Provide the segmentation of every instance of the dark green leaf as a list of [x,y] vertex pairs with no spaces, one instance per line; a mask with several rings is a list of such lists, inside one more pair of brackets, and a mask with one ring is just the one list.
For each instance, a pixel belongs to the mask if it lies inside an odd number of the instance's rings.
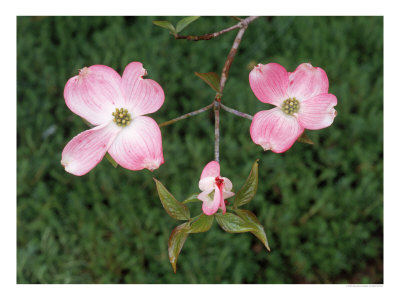
[[152,23],[155,25],[165,28],[169,30],[170,30],[175,36],[177,32],[176,32],[175,28],[170,22],[166,21],[153,21]]
[[105,156],[107,159],[113,166],[115,169],[118,165],[118,164],[111,156],[108,152],[105,154]]
[[225,231],[231,233],[238,233],[254,231],[256,230],[256,227],[250,223],[244,220],[235,214],[229,213],[222,214],[218,213],[219,214],[215,214],[216,219],[221,228]]
[[176,272],[176,266],[178,258],[179,255],[188,235],[188,232],[187,232],[190,227],[189,222],[186,222],[176,227],[172,232],[169,239],[168,244],[168,249],[169,259],[174,271],[175,274]]
[[202,73],[195,72],[195,76],[196,75],[202,79],[205,82],[212,88],[217,92],[219,92],[220,80],[220,79],[219,75],[214,72]]
[[258,183],[258,160],[259,162],[258,158],[254,163],[252,167],[251,171],[245,183],[242,187],[237,193],[234,200],[234,206],[235,208],[243,205],[251,201],[254,197],[257,191]]
[[188,220],[190,217],[190,212],[188,208],[183,204],[177,201],[173,195],[167,190],[161,182],[154,178],[153,178],[156,184],[157,190],[162,204],[167,213],[173,218],[179,220]]
[[188,26],[190,24],[199,18],[199,16],[191,16],[184,18],[179,21],[176,26],[176,32],[178,33]]
[[195,194],[193,194],[187,198],[183,201],[182,200],[182,204],[184,204],[193,202],[197,202],[202,201],[197,198],[198,194],[198,193]]
[[261,240],[264,245],[267,249],[269,252],[270,250],[267,238],[263,227],[257,218],[255,214],[248,210],[236,209],[235,211],[239,217],[240,217],[245,221],[249,223],[257,229],[253,231],[250,232],[254,235],[260,240]]
[[302,135],[296,140],[299,142],[309,144],[314,144],[314,142],[306,135],[305,130]]
[[209,216],[204,214],[202,214],[198,219],[191,224],[190,229],[188,232],[191,233],[197,233],[204,232],[208,231],[211,227],[214,219],[214,216],[213,215]]

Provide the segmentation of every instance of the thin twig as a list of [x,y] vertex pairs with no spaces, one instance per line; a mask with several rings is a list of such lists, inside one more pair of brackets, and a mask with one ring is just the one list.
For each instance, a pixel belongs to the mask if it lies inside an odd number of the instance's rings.
[[215,145],[214,143],[215,160],[219,163],[219,147],[220,133],[219,129],[220,127],[219,120],[220,122],[219,116],[219,112],[221,104],[221,98],[226,81],[228,77],[230,67],[234,59],[236,53],[239,46],[244,33],[246,31],[248,24],[258,18],[257,16],[251,16],[238,23],[239,27],[241,28],[238,33],[235,39],[231,49],[229,53],[223,68],[220,81],[219,92],[217,92],[214,102],[215,103],[214,107],[215,119]]
[[177,122],[184,119],[191,117],[206,111],[213,107],[215,103],[211,103],[211,104],[198,110],[188,113],[173,119],[162,123],[160,124],[159,125],[160,128]]
[[219,162],[219,141],[220,137],[219,124],[219,115],[220,107],[220,103],[217,99],[215,100],[214,101],[214,105],[215,123],[215,140],[214,145],[215,161]]
[[246,31],[248,24],[252,22],[259,17],[257,16],[252,16],[245,19],[241,22],[240,21],[241,28],[238,33],[235,39],[224,66],[222,72],[220,82],[220,87],[219,91],[222,96],[222,93],[225,85],[225,83],[228,77],[230,67],[232,63],[236,53],[239,46],[244,33]]
[[253,119],[253,116],[250,115],[239,111],[226,106],[221,103],[221,108],[228,112],[229,112],[240,117],[245,118],[251,120]]
[[225,33],[247,25],[253,20],[249,21],[248,19],[254,17],[249,17],[230,27],[217,32],[212,33],[198,36],[186,35],[188,36],[176,35],[175,34],[175,39],[184,39],[194,41],[205,40],[209,40],[213,38],[217,37]]

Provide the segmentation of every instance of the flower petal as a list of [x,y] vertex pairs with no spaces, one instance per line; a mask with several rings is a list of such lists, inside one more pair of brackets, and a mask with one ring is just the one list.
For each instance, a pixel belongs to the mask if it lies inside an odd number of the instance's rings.
[[288,93],[289,97],[294,97],[300,101],[308,99],[316,95],[324,93],[328,93],[329,85],[328,78],[325,71],[318,67],[314,67],[308,63],[303,63],[297,67],[295,71],[289,75],[289,82]]
[[209,176],[211,177],[206,177],[200,180],[199,183],[199,189],[203,191],[212,190],[214,189],[215,177],[213,177]]
[[197,199],[201,200],[202,201],[212,201],[209,194],[214,191],[214,188],[207,190],[204,191],[199,194],[198,193]]
[[200,179],[202,179],[208,177],[214,177],[214,178],[220,175],[220,166],[218,162],[216,161],[211,161],[205,166],[202,172]]
[[203,201],[202,209],[204,213],[204,214],[209,215],[216,213],[220,205],[221,197],[221,191],[220,191],[217,186],[215,189],[214,197],[212,201]]
[[224,191],[231,191],[233,186],[231,181],[227,178],[226,177],[222,177],[222,178],[224,181]]
[[287,151],[294,143],[304,130],[299,124],[295,116],[286,115],[280,108],[276,108],[258,112],[253,118],[250,130],[251,137],[254,143],[261,145],[266,150],[270,150],[276,153],[281,153]]
[[90,123],[94,125],[99,125],[107,122],[113,118],[112,113],[114,109],[123,103],[121,88],[121,77],[117,72],[108,66],[100,65],[95,65],[88,68],[84,68],[80,70],[79,75],[73,77],[68,80],[64,89],[64,96],[66,104],[72,112],[87,120]]
[[270,63],[265,65],[259,64],[250,72],[249,76],[249,80],[251,88],[257,98],[261,101],[265,103],[269,103],[278,106],[288,97],[286,91],[288,87],[289,83],[289,78],[288,73],[284,67],[276,63]]
[[74,137],[65,147],[62,153],[62,158],[61,163],[67,172],[79,176],[86,174],[98,164],[102,159],[120,130],[114,123],[108,123],[96,127],[83,132]]
[[140,170],[146,168],[152,171],[158,168],[164,161],[162,147],[162,141],[160,129],[157,124],[152,118],[144,116],[140,116],[135,118],[134,118],[131,124],[121,130],[120,134],[116,138],[108,151],[115,161],[121,166],[130,170]]
[[216,189],[216,193],[219,193],[220,194],[219,198],[220,196],[220,203],[219,208],[221,208],[223,214],[227,213],[226,212],[226,210],[225,201],[223,195],[223,190],[218,188],[218,186]]
[[223,198],[226,199],[227,199],[235,195],[236,194],[230,191],[225,191],[224,189],[223,194]]
[[331,94],[320,94],[304,101],[300,103],[300,108],[298,114],[298,120],[301,126],[307,129],[315,130],[325,128],[331,125],[336,115],[336,111],[333,107],[337,105],[337,99],[335,95]]
[[133,62],[127,65],[122,76],[122,88],[127,104],[128,110],[131,110],[135,116],[147,114],[155,112],[162,106],[165,97],[163,89],[156,81],[149,79],[144,79],[143,76],[148,75],[141,62]]

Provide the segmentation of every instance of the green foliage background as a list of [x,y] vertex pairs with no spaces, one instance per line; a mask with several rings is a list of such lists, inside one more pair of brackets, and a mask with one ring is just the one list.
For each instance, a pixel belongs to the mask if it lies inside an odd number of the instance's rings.
[[[167,243],[171,230],[180,223],[168,217],[161,205],[152,177],[157,177],[180,200],[197,191],[198,180],[203,166],[213,158],[213,114],[208,112],[162,129],[165,164],[153,173],[146,171],[132,172],[119,167],[115,169],[105,160],[84,177],[76,177],[65,172],[60,164],[62,149],[71,138],[87,128],[80,118],[67,109],[63,97],[64,84],[84,66],[105,64],[121,72],[130,61],[140,61],[148,71],[149,77],[159,82],[164,89],[166,97],[164,106],[152,116],[159,123],[207,105],[213,100],[215,93],[193,73],[214,71],[220,73],[236,33],[231,32],[213,40],[194,42],[174,39],[166,30],[153,25],[151,20],[169,20],[175,24],[181,17],[17,17],[17,98],[17,207],[17,283],[383,283],[383,17],[262,17],[251,24],[245,34],[231,69],[223,98],[225,104],[250,114],[269,108],[255,98],[248,84],[248,73],[255,63],[278,62],[292,72],[300,63],[309,62],[326,70],[330,81],[330,92],[338,97],[337,116],[333,125],[325,130],[307,132],[316,145],[297,144],[284,154],[267,153],[251,142],[249,134],[250,121],[221,111],[221,174],[230,178],[237,190],[243,184],[255,159],[260,158],[259,189],[253,201],[244,207],[255,212],[265,228],[272,251],[268,253],[252,234],[227,234],[214,224],[209,233],[190,235],[178,260],[178,272],[174,275],[168,260]],[[202,34],[216,31],[235,24],[235,20],[228,17],[202,17],[184,30],[182,34]],[[199,205],[189,204],[198,211]]]

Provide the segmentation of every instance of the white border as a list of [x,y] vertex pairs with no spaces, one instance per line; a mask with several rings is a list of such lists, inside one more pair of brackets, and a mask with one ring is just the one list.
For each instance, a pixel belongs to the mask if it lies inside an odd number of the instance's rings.
[[[351,1],[345,0],[327,1],[258,1],[248,0],[232,6],[233,1],[143,1],[81,1],[35,1],[10,1],[2,7],[1,28],[3,68],[1,73],[3,113],[1,124],[3,129],[1,151],[3,175],[1,182],[3,194],[1,216],[1,275],[2,295],[11,295],[7,299],[67,299],[73,297],[77,299],[94,299],[146,298],[159,297],[165,299],[196,299],[226,297],[235,299],[257,297],[276,299],[289,297],[315,299],[336,299],[341,296],[347,299],[361,296],[365,299],[393,298],[392,294],[398,294],[399,247],[398,235],[400,210],[398,193],[399,145],[398,141],[399,133],[398,117],[400,98],[398,91],[399,49],[398,29],[400,24],[395,4],[390,5],[388,1]],[[384,59],[385,133],[385,187],[384,192],[385,200],[384,253],[384,287],[373,286],[313,285],[16,285],[16,114],[16,88],[16,15],[82,15],[384,15],[385,40]]]

